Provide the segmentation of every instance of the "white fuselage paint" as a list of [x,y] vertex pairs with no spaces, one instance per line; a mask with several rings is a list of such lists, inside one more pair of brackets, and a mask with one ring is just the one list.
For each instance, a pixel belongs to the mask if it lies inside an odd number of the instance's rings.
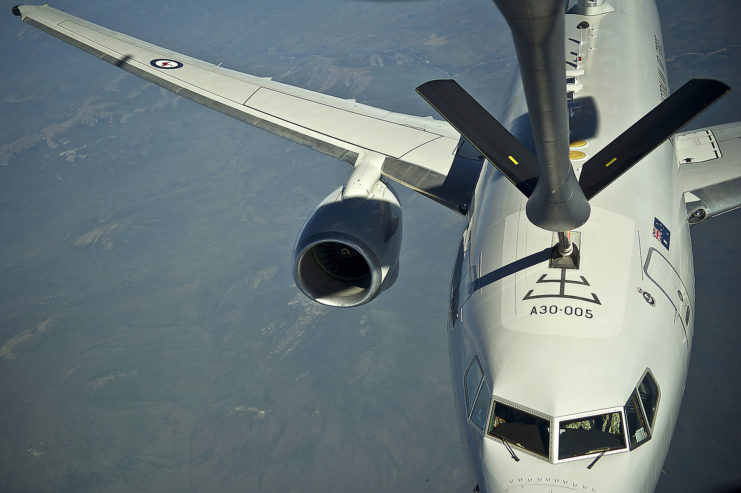
[[[585,299],[561,297],[533,298],[527,296],[560,293],[561,283],[538,283],[538,279],[558,280],[562,272],[541,261],[526,267],[514,262],[553,246],[553,234],[530,225],[525,214],[526,198],[489,164],[482,171],[453,278],[449,335],[452,379],[459,420],[481,492],[531,491],[646,492],[654,490],[670,443],[685,384],[694,320],[694,279],[690,237],[672,141],[660,146],[615,182],[591,200],[591,218],[578,231],[581,235],[581,268],[564,271],[568,280],[586,279],[588,284],[563,284],[563,294]],[[573,128],[572,139],[584,138],[587,158],[573,163],[578,177],[581,164],[665,98],[666,74],[658,13],[652,0],[612,0],[613,12],[596,16],[566,15],[566,56],[571,61],[582,34],[580,88],[574,98],[582,101],[580,130]],[[493,396],[556,417],[624,406],[647,367],[654,375],[661,391],[652,439],[635,449],[605,454],[592,469],[586,469],[595,456],[565,462],[543,459],[513,445],[520,462],[514,461],[501,441],[483,433],[467,420],[463,372],[477,354]],[[526,112],[520,85],[515,82],[503,120],[516,130],[515,119]],[[669,250],[652,235],[656,217],[671,231]],[[575,27],[583,20],[591,26],[581,33]],[[655,299],[654,307],[645,300],[644,290]]]

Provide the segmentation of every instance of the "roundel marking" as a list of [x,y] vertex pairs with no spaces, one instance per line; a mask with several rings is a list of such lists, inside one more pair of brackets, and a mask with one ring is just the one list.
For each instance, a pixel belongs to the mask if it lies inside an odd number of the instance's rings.
[[153,67],[165,69],[175,69],[183,67],[183,63],[175,60],[169,59],[153,59],[150,63]]
[[645,291],[642,294],[645,301],[651,306],[655,306],[655,300],[651,294]]

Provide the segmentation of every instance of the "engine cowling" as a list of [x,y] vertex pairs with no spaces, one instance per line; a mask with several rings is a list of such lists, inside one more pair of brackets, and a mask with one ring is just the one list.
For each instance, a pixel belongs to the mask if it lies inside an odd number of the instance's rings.
[[343,197],[343,186],[337,189],[324,199],[306,222],[299,235],[293,255],[293,270],[295,282],[304,294],[313,300],[326,305],[341,307],[357,306],[369,302],[381,292],[391,286],[397,277],[402,233],[401,207],[396,196],[390,188],[379,180],[365,197]]

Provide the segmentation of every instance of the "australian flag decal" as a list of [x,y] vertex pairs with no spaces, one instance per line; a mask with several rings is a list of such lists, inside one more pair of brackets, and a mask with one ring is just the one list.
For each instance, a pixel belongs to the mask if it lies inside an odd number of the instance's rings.
[[657,218],[654,218],[653,236],[668,250],[670,246],[670,232],[666,226]]

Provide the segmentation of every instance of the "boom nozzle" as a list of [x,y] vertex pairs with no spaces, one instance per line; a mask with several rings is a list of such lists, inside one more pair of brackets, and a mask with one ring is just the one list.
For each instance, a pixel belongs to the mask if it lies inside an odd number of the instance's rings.
[[533,134],[539,168],[539,178],[533,194],[529,198],[526,211],[529,220],[538,227],[555,232],[575,229],[584,224],[590,216],[590,206],[578,182],[568,157],[569,130],[563,41],[565,33],[565,2],[561,0],[494,0],[511,29],[517,56]]

